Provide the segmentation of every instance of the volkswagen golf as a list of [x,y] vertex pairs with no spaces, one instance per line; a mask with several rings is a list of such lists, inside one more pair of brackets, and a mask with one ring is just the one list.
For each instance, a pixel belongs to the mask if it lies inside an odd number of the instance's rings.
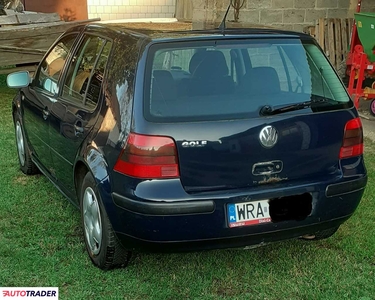
[[170,32],[130,29],[123,23],[96,23],[72,28],[59,37],[41,61],[32,78],[27,71],[10,74],[7,79],[8,86],[20,89],[12,103],[16,142],[21,172],[30,175],[41,172],[80,210],[85,244],[90,258],[95,265],[103,269],[127,265],[132,251],[190,251],[248,246],[295,238],[317,239],[328,238],[353,214],[361,199],[367,180],[363,154],[362,124],[355,107],[345,88],[322,51],[313,38],[302,33],[256,28]]

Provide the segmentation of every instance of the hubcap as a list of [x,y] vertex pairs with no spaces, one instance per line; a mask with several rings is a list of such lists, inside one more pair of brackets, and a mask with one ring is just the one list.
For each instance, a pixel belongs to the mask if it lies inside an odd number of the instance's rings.
[[20,163],[23,167],[25,164],[25,148],[24,141],[21,124],[20,123],[18,120],[16,123],[16,139],[18,154]]
[[92,253],[96,256],[100,251],[102,240],[102,227],[100,214],[100,210],[97,198],[92,188],[91,187],[87,187],[84,193],[83,200],[83,212],[84,228],[86,240]]

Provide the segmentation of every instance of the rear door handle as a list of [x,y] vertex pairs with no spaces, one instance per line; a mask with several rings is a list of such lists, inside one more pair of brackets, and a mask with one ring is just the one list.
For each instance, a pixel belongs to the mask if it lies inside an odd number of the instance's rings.
[[49,111],[47,109],[43,109],[42,114],[43,112],[43,119],[46,120],[47,120],[47,119],[49,115]]
[[76,136],[81,136],[84,132],[84,128],[79,125],[81,124],[75,124],[74,127],[75,136],[78,137]]
[[280,173],[283,169],[283,162],[278,160],[277,161],[273,161],[257,163],[253,165],[252,172],[252,174],[256,176],[261,175],[268,175]]

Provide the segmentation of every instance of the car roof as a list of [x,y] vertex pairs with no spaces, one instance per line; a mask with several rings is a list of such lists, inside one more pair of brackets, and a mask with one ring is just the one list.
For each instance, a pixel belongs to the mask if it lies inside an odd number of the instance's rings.
[[85,25],[87,30],[97,30],[112,31],[113,33],[122,34],[126,33],[139,38],[148,39],[152,41],[173,40],[177,40],[181,39],[186,40],[199,40],[215,38],[215,39],[222,38],[287,38],[314,39],[309,35],[301,32],[287,31],[269,27],[262,27],[262,25],[253,25],[247,28],[228,28],[223,31],[218,29],[200,30],[188,30],[180,31],[172,30],[152,29],[151,24],[144,23],[144,27],[138,23],[138,25],[135,29],[134,24],[136,23],[117,23],[113,22],[106,24],[108,23],[92,23]]

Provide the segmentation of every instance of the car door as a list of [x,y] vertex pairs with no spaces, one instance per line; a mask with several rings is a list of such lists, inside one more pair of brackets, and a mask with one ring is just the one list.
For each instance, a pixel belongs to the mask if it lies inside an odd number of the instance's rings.
[[25,132],[28,138],[34,159],[48,172],[54,176],[54,173],[50,151],[49,129],[50,113],[52,107],[56,100],[58,89],[58,81],[63,69],[65,63],[72,48],[78,33],[72,33],[61,38],[51,49],[46,55],[40,64],[32,83],[29,87],[23,90],[23,116]]
[[51,111],[51,125],[50,140],[54,169],[60,185],[68,192],[75,191],[74,184],[73,168],[77,154],[83,142],[90,133],[96,122],[100,108],[102,96],[101,87],[105,69],[112,43],[104,38],[89,34],[85,34],[82,39],[66,69],[66,73],[62,81],[62,88],[59,96],[57,100],[53,105]]

